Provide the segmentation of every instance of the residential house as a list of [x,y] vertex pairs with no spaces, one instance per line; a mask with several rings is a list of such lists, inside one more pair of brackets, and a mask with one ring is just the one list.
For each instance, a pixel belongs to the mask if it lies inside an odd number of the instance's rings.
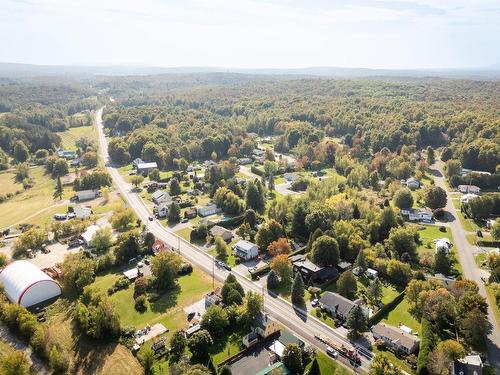
[[77,200],[80,201],[95,199],[97,197],[101,194],[99,190],[80,190],[82,191],[77,191],[75,194]]
[[61,149],[57,150],[57,156],[61,158],[70,159],[74,159],[76,156],[76,152],[73,150],[64,150]]
[[252,331],[259,335],[261,338],[265,338],[281,330],[277,322],[273,319],[266,313],[261,313],[255,317],[252,323],[252,328],[251,326]]
[[303,254],[299,254],[291,257],[292,266],[294,275],[295,275],[299,272],[306,283],[310,280],[316,283],[323,283],[330,280],[334,280],[338,278],[339,274],[337,268],[332,266],[326,267],[322,267],[315,264],[308,259]]
[[166,203],[161,203],[154,208],[153,211],[156,217],[159,218],[163,218],[167,217],[170,205],[172,204],[170,203],[171,204],[164,202]]
[[368,278],[374,279],[378,277],[378,271],[371,268],[367,268],[366,272],[365,273]]
[[205,295],[205,307],[207,308],[212,305],[218,305],[222,303],[222,301],[221,288],[216,288],[216,289],[210,292]]
[[172,198],[166,191],[162,190],[156,190],[151,196],[152,201],[156,204],[159,205],[163,203],[171,204],[172,202]]
[[161,253],[171,249],[171,247],[167,244],[162,241],[157,239],[153,244],[152,246],[152,250],[154,255],[157,255]]
[[84,242],[86,246],[91,247],[92,247],[92,240],[94,235],[100,228],[99,226],[95,225],[90,225],[90,226],[86,228],[85,232],[80,235],[80,237]]
[[394,350],[400,352],[407,354],[412,354],[416,352],[419,346],[420,341],[418,337],[406,332],[399,328],[381,322],[373,326],[371,330],[374,338],[377,340],[383,340],[386,344],[388,346]]
[[76,218],[83,219],[90,217],[92,213],[92,211],[91,207],[87,206],[79,205],[74,208],[74,213]]
[[236,255],[243,259],[247,261],[256,258],[258,255],[258,246],[255,244],[245,240],[240,240],[233,246],[233,250],[234,250]]
[[221,212],[222,211],[221,208],[217,207],[216,204],[209,204],[209,205],[202,207],[198,209],[198,215],[202,217],[204,217],[216,214]]
[[407,216],[409,221],[426,221],[424,222],[432,221],[433,215],[432,211],[428,209],[417,209],[409,208],[407,209],[401,209],[401,214],[405,216]]
[[452,245],[449,239],[447,238],[442,238],[435,241],[435,252],[437,253],[441,251],[445,253],[445,254],[449,254],[451,249]]
[[231,231],[221,226],[217,225],[215,225],[210,229],[210,233],[214,238],[218,236],[222,238],[224,241],[229,242],[231,241],[234,235]]
[[479,197],[479,195],[471,193],[465,193],[467,194],[463,194],[460,198],[460,203],[463,204],[468,204],[471,200]]
[[474,170],[463,168],[462,167],[460,175],[463,177],[468,175],[472,173],[477,174],[483,175],[487,175],[490,176],[491,174],[490,172]]
[[345,261],[341,260],[337,265],[337,268],[340,273],[342,273],[352,268],[352,263]]
[[440,273],[436,273],[438,274],[430,275],[426,275],[426,280],[434,280],[440,282],[445,289],[450,290],[453,284],[456,280],[452,277],[448,277]]
[[190,207],[186,209],[184,213],[184,217],[188,218],[189,219],[195,218],[197,215],[197,209],[194,207]]
[[142,162],[144,163],[140,163],[136,164],[136,173],[144,176],[148,175],[149,172],[154,169],[157,169],[158,167],[156,162]]
[[461,359],[455,360],[452,368],[451,375],[482,375],[483,371],[483,364],[480,355],[469,355]]
[[283,176],[284,179],[289,182],[293,182],[297,180],[299,177],[300,176],[295,173],[286,172]]
[[246,157],[238,159],[238,163],[241,165],[245,165],[250,164],[252,163],[252,159],[248,158],[249,157]]
[[[339,294],[327,291],[322,295],[318,303],[320,307],[325,310],[329,312],[332,316],[337,318],[341,320],[346,320],[350,312],[354,306],[361,303],[361,301],[352,301],[347,298],[342,296]],[[366,313],[364,309],[362,310]]]
[[298,346],[301,350],[304,350],[306,346],[305,342],[300,339],[297,337],[291,332],[286,329],[285,329],[280,332],[280,335],[278,341],[281,343],[286,347],[289,344],[294,344]]
[[137,165],[146,163],[140,158],[135,158],[137,159],[134,159],[132,163],[133,167],[133,168],[137,168]]
[[458,185],[458,191],[464,194],[470,193],[473,194],[480,194],[481,190],[480,187],[473,185]]
[[139,277],[140,275],[141,277],[140,269],[136,267],[129,270],[127,270],[123,272],[123,276],[127,278],[128,280],[133,281]]
[[419,188],[420,188],[420,181],[415,178],[411,177],[406,182],[406,186],[411,190],[415,190]]

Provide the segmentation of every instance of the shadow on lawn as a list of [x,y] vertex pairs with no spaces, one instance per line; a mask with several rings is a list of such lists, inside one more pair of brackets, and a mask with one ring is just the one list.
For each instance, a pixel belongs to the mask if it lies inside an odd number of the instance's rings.
[[171,308],[177,305],[177,301],[178,297],[181,292],[181,287],[177,284],[173,288],[160,295],[156,298],[153,298],[153,301],[150,300],[150,307],[152,312],[158,313],[162,313]]

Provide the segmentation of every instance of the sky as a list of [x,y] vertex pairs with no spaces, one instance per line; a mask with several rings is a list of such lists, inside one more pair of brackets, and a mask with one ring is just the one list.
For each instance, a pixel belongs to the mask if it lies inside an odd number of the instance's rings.
[[139,65],[168,67],[197,66],[239,68],[292,68],[324,66],[401,69],[424,68],[462,68],[500,66],[500,0],[248,0],[0,0],[0,32],[1,37],[0,61],[52,65]]

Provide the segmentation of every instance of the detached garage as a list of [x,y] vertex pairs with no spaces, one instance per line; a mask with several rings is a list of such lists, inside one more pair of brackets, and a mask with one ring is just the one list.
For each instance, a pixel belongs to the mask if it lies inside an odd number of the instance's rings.
[[11,302],[19,304],[25,307],[30,307],[53,299],[61,295],[61,288],[59,284],[46,274],[30,262],[21,260],[22,261],[16,261],[6,266],[0,274],[0,284],[4,286],[5,293]]

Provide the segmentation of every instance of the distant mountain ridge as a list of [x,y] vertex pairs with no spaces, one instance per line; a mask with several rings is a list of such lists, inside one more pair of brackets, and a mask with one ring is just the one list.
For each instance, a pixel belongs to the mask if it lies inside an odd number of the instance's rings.
[[392,77],[411,78],[423,78],[430,77],[443,78],[500,80],[500,63],[487,68],[467,69],[379,69],[330,67],[280,68],[247,69],[216,67],[166,67],[119,65],[88,66],[84,65],[41,65],[0,62],[0,76],[9,78],[39,76],[89,76],[104,75],[108,76],[133,75],[182,74],[211,73],[235,73],[253,75],[282,75],[336,78]]

